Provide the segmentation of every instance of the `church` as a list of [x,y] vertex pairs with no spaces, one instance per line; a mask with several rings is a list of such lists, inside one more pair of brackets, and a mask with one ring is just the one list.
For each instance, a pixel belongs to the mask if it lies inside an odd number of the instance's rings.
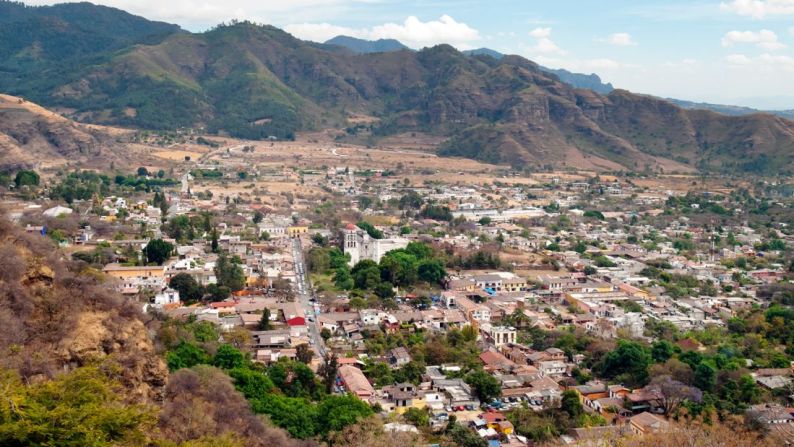
[[365,231],[352,224],[348,224],[344,231],[344,253],[350,254],[350,266],[353,266],[362,260],[368,259],[378,263],[385,254],[390,251],[404,248],[408,245],[409,241],[403,238],[379,239],[374,239]]

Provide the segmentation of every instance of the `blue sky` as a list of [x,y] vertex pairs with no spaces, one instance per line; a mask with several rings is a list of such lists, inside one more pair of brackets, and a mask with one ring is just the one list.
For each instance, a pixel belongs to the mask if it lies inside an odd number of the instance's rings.
[[[659,0],[543,1],[529,0],[225,0],[101,0],[97,3],[115,6],[146,17],[177,23],[193,32],[203,30],[219,22],[235,18],[279,25],[302,39],[322,41],[341,33],[367,38],[396,38],[414,48],[449,42],[460,49],[487,47],[506,53],[519,54],[549,67],[589,73],[594,71],[616,86],[637,92],[684,99],[744,105],[762,108],[794,108],[794,11],[794,0],[703,0],[699,1]],[[31,0],[30,4],[53,3],[47,0]]]

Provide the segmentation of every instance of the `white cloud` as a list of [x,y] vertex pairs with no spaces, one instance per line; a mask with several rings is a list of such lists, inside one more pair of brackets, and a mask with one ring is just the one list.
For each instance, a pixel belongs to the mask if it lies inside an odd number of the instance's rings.
[[617,46],[631,46],[638,45],[633,40],[631,35],[627,33],[621,33],[615,33],[611,35],[607,38],[601,40]]
[[[178,24],[192,31],[200,31],[223,22],[233,19],[247,20],[276,25],[301,21],[314,21],[327,20],[353,14],[362,6],[373,3],[378,0],[259,0],[226,0],[220,1],[198,0],[90,0],[94,3],[119,8],[134,14],[140,15],[152,20],[159,20]],[[62,2],[65,0],[24,0],[27,5],[49,5]]]
[[539,27],[529,32],[529,35],[537,39],[546,38],[550,38],[552,29],[548,27],[544,28]]
[[725,57],[726,61],[727,62],[732,65],[743,66],[749,65],[753,62],[748,56],[741,54],[732,54]]
[[535,44],[529,49],[532,54],[537,55],[559,54],[561,55],[567,53],[559,47],[551,38],[552,29],[548,27],[538,27],[529,32],[529,35],[536,40]]
[[425,22],[414,16],[410,16],[402,23],[387,23],[369,28],[352,28],[336,26],[326,23],[306,23],[286,25],[284,29],[299,38],[314,41],[323,42],[338,35],[347,35],[353,37],[370,40],[385,39],[397,39],[409,47],[418,48],[444,43],[448,43],[461,49],[471,48],[471,44],[482,39],[479,31],[446,15],[442,15],[438,20]]
[[789,56],[765,53],[755,57],[751,57],[741,54],[733,54],[726,57],[726,62],[732,66],[741,67],[750,67],[757,72],[794,72],[794,58]]
[[297,37],[306,40],[318,42],[324,42],[334,37],[341,35],[345,35],[353,37],[359,37],[362,33],[360,30],[334,25],[327,23],[303,23],[301,24],[294,24],[285,26],[284,30]]
[[769,51],[779,50],[787,47],[786,45],[780,42],[776,33],[766,29],[757,32],[749,31],[731,31],[725,34],[722,39],[722,47],[730,47],[736,44],[752,44]]
[[735,0],[728,2],[722,2],[720,6],[722,10],[745,16],[751,17],[757,19],[762,19],[769,16],[779,16],[794,15],[794,0]]
[[781,55],[775,55],[766,53],[761,55],[757,58],[760,62],[768,67],[773,68],[782,68],[790,71],[794,71],[794,58],[789,56]]

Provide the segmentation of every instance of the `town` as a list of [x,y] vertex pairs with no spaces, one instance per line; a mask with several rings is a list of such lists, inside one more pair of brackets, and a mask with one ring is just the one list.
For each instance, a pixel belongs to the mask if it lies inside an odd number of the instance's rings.
[[[4,177],[3,205],[7,218],[33,236],[52,239],[68,260],[103,278],[103,283],[161,322],[159,336],[170,371],[209,363],[226,370],[255,410],[296,438],[307,439],[343,429],[358,417],[375,414],[383,432],[405,437],[411,445],[515,446],[542,445],[600,445],[608,439],[651,439],[684,429],[685,421],[720,420],[730,430],[760,432],[775,445],[794,443],[794,284],[794,199],[792,185],[778,179],[733,179],[686,174],[560,171],[524,172],[471,161],[440,159],[418,149],[398,153],[325,142],[238,142],[206,138],[156,150],[162,165],[95,170],[17,171]],[[349,421],[313,422],[317,406],[330,410],[336,401]],[[251,391],[255,383],[268,383],[269,393]]]

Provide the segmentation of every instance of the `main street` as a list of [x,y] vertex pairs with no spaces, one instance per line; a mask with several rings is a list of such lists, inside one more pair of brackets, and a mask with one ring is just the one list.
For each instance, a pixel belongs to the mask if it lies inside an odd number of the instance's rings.
[[293,244],[292,248],[293,252],[294,266],[296,277],[297,298],[304,310],[309,337],[311,346],[321,360],[325,357],[327,350],[324,341],[320,335],[320,327],[315,310],[314,303],[312,300],[313,293],[302,251],[301,239],[297,237],[293,239]]

